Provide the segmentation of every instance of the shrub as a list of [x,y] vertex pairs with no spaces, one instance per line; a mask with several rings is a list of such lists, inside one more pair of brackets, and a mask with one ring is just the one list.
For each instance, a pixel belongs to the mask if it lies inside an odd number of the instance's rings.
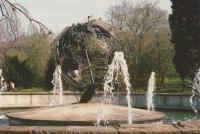
[[[24,40],[19,43],[18,41],[13,47],[8,48],[5,53],[4,70],[7,82],[8,81],[13,81],[16,85],[18,87],[45,87],[50,79],[50,76],[47,77],[47,80],[46,77],[46,72],[48,72],[49,68],[48,69],[51,53],[52,55],[51,46],[47,38],[44,36],[34,35],[36,36],[27,37],[23,39]],[[53,74],[49,73],[48,75],[51,75]]]
[[5,63],[3,67],[4,73],[4,75],[5,77],[8,82],[10,81],[14,82],[16,86],[21,87],[31,87],[33,85],[35,77],[34,72],[33,74],[32,69],[27,62],[29,60],[26,60],[20,61],[17,56],[12,57],[6,56],[5,59]]

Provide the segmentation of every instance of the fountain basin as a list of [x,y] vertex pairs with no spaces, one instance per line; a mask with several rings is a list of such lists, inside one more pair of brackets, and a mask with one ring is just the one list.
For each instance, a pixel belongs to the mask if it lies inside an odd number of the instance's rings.
[[[11,125],[31,125],[44,126],[42,125],[51,126],[71,126],[75,125],[84,126],[94,126],[96,122],[98,115],[99,114],[97,114],[101,107],[101,103],[87,103],[85,104],[72,104],[60,106],[51,107],[39,108],[30,110],[18,111],[20,112],[7,113],[6,116],[10,118],[10,121]],[[104,114],[105,118],[108,121],[112,124],[127,124],[128,116],[128,108],[126,107],[114,105],[104,105],[105,110]],[[146,123],[153,123],[162,121],[165,115],[163,113],[159,112],[155,112],[139,109],[134,108],[132,109],[133,113],[132,115],[133,119],[133,123],[139,124]]]

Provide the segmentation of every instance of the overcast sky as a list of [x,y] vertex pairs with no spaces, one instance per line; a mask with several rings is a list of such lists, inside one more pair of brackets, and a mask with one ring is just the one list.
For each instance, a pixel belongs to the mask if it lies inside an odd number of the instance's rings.
[[[60,32],[64,27],[72,24],[73,23],[84,22],[87,20],[87,16],[89,15],[93,15],[97,18],[104,18],[105,16],[105,12],[108,8],[110,6],[115,4],[120,3],[121,0],[15,0],[15,2],[19,3],[25,7],[30,13],[33,18],[38,20],[54,31],[56,33]],[[159,5],[162,9],[165,9],[171,12],[171,5],[170,0],[160,0]],[[135,1],[137,0],[132,0]]]

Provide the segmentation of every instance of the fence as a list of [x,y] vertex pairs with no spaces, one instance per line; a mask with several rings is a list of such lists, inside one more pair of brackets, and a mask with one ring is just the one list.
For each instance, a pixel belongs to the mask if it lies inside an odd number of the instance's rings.
[[157,93],[180,93],[191,92],[192,90],[192,83],[190,82],[182,82],[180,83],[170,83],[164,84],[166,83],[162,84],[158,84],[156,90]]
[[[154,86],[156,86],[155,92],[158,93],[188,93],[192,91],[192,83],[190,82],[176,82],[172,83],[158,83]],[[133,83],[132,87],[132,92],[146,92],[148,89],[148,84],[146,83],[145,83],[138,85],[134,85]]]

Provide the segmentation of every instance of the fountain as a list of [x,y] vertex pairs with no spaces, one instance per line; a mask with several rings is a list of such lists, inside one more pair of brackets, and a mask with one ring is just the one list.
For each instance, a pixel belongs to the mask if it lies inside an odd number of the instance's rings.
[[191,106],[195,113],[196,114],[198,114],[200,110],[200,99],[198,95],[200,94],[200,67],[199,70],[197,72],[193,81],[193,86],[192,87],[193,91],[192,89],[193,94],[190,98],[190,100]]
[[154,99],[153,101],[155,87],[155,83],[156,81],[155,76],[155,72],[152,72],[148,83],[148,87],[146,101],[147,101],[146,106],[147,104],[147,110],[151,111],[149,110],[154,111],[154,101],[153,103]]
[[[128,68],[122,52],[115,52],[114,59],[109,67],[108,72],[105,77],[104,90],[104,96],[103,96],[105,100],[102,100],[102,103],[95,102],[91,103],[83,103],[69,104],[42,108],[27,110],[16,112],[11,113],[7,113],[6,116],[10,118],[11,125],[37,125],[44,126],[42,125],[53,126],[71,126],[75,125],[82,126],[94,126],[95,124],[100,125],[101,120],[105,119],[105,121],[115,125],[120,124],[127,124],[127,119],[129,124],[136,123],[138,124],[149,123],[161,122],[165,115],[159,112],[150,111],[134,108],[131,107],[130,90],[131,86],[129,80]],[[114,96],[113,94],[114,88],[113,84],[118,78],[120,73],[124,74],[123,75],[123,80],[126,86],[127,96],[126,94],[127,103],[128,107],[116,105],[110,105],[106,103],[107,101],[111,103]],[[58,87],[61,87],[61,68],[58,66],[55,72],[54,76],[59,77],[59,78],[53,80],[58,80],[55,85]],[[61,88],[55,88],[58,89],[63,89]],[[96,117],[98,113],[98,118]]]
[[[118,79],[119,74],[122,74],[123,76],[124,82],[126,86],[127,93],[126,100],[127,98],[128,108],[128,123],[131,124],[132,124],[132,111],[130,95],[130,91],[131,85],[129,81],[129,77],[128,68],[126,62],[125,58],[124,60],[124,56],[123,52],[115,52],[114,55],[114,57],[111,63],[108,68],[107,74],[105,76],[104,89],[104,93],[102,101],[101,109],[99,113],[98,112],[97,125],[99,126],[102,117],[103,118],[104,118],[104,110],[107,110],[104,108],[104,104],[110,103],[108,104],[112,105],[112,99],[115,99],[114,93],[113,93],[115,89],[114,87],[114,83],[116,83]],[[105,120],[104,122],[106,123],[106,119],[103,120]]]
[[2,75],[2,69],[0,69],[0,93],[4,91],[7,87],[7,86]]
[[[2,96],[1,96],[2,92],[4,92],[7,88],[7,83],[6,85],[3,75],[2,77],[2,72],[3,74],[1,67],[0,70],[0,98],[1,98],[0,105],[0,109],[2,105]],[[4,124],[9,124],[7,123],[8,119],[5,115],[0,115],[0,120],[3,122],[0,122],[0,123],[4,122]],[[11,83],[11,86],[14,90],[14,83]]]
[[[58,104],[62,105],[63,103],[63,92],[62,77],[62,70],[60,65],[57,65],[54,73],[53,74],[53,80],[51,82],[53,85],[53,95],[54,93],[52,103],[50,104],[51,106],[54,105]],[[56,99],[57,95],[59,95],[59,102],[56,101],[57,97]]]

